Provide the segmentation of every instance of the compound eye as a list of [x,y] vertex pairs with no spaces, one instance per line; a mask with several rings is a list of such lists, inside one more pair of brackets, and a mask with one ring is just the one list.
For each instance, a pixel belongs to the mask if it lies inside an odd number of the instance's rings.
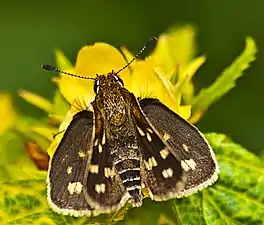
[[99,80],[96,80],[94,83],[94,93],[97,94],[98,94],[99,90]]
[[118,76],[114,75],[115,80],[119,82],[123,87],[124,85],[124,83],[122,79]]

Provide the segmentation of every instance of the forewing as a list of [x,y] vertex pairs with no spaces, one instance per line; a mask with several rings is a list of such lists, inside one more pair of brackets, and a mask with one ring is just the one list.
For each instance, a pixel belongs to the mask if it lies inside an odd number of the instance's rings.
[[55,211],[66,215],[81,216],[85,215],[90,216],[93,209],[87,202],[84,196],[83,189],[84,185],[83,180],[88,160],[88,152],[92,136],[92,112],[84,110],[76,114],[67,129],[50,162],[47,180],[48,188],[48,201],[52,209]]
[[106,213],[117,210],[124,206],[129,197],[129,195],[125,189],[120,177],[117,173],[114,167],[108,143],[107,142],[106,132],[104,128],[104,122],[102,118],[101,114],[94,105],[94,127],[93,142],[91,154],[90,162],[87,168],[85,176],[85,196],[89,204],[101,212]]
[[[135,99],[134,99],[132,109],[133,117],[135,121],[135,125],[137,130],[140,149],[143,158],[142,167],[141,173],[143,182],[148,190],[151,198],[158,201],[165,200],[175,197],[175,193],[178,193],[183,190],[184,186],[185,176],[179,160],[170,152],[169,148],[156,131],[147,120]],[[132,100],[134,97],[132,95]]]
[[184,189],[182,192],[177,193],[178,197],[189,195],[200,190],[216,181],[219,172],[219,168],[214,153],[206,140],[196,127],[190,124],[159,101],[160,100],[148,98],[140,100],[140,105],[149,122],[151,123],[154,128],[163,138],[163,139],[167,144],[172,154],[181,162],[181,166],[186,174],[186,181]]

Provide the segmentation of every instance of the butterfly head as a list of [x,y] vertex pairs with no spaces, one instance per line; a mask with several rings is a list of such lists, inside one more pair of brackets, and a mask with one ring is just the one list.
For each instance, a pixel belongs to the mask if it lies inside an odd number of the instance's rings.
[[113,71],[105,75],[97,75],[97,76],[94,82],[94,90],[95,94],[100,94],[98,93],[104,90],[111,89],[109,90],[119,88],[120,86],[124,86],[124,83],[122,79]]

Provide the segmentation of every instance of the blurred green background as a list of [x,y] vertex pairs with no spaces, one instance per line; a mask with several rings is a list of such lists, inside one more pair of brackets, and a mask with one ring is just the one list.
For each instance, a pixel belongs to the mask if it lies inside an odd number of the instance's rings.
[[[256,41],[259,51],[257,59],[238,81],[236,87],[216,104],[211,107],[198,124],[202,132],[223,132],[252,151],[260,153],[264,151],[264,134],[263,130],[264,124],[264,90],[263,86],[264,82],[264,54],[262,50],[264,46],[264,1],[231,0],[213,1],[208,0],[192,1],[177,1],[173,0],[151,1],[66,1],[59,0],[31,1],[2,1],[0,11],[0,22],[1,26],[0,45],[1,78],[0,90],[9,91],[15,95],[18,89],[23,88],[49,98],[52,97],[55,87],[49,80],[54,74],[40,70],[40,64],[44,63],[55,64],[54,57],[54,50],[59,47],[74,63],[78,51],[83,45],[101,41],[109,43],[117,47],[125,44],[134,54],[142,47],[151,36],[156,36],[172,25],[191,23],[197,27],[198,31],[197,37],[198,55],[205,54],[208,60],[195,75],[195,82],[197,89],[208,86],[243,50],[246,36],[252,36]],[[42,112],[17,97],[15,101],[17,110],[27,115],[40,116]]]

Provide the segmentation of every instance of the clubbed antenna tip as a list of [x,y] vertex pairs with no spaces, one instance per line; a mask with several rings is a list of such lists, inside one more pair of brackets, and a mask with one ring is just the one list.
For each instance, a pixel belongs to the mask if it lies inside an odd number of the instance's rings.
[[157,38],[156,37],[152,37],[143,47],[134,57],[131,61],[126,64],[123,68],[119,69],[116,73],[117,74],[119,73],[128,67],[132,62],[136,60],[139,56],[148,46],[151,42],[156,41],[157,41]]
[[79,78],[84,79],[97,80],[94,78],[92,78],[79,75],[67,72],[64,71],[52,66],[47,64],[43,64],[42,66],[41,64],[41,68],[42,68],[49,71],[53,71],[65,74],[66,75]]
[[50,65],[44,64],[45,65],[41,65],[41,69],[42,68],[49,71],[56,71],[56,68]]

